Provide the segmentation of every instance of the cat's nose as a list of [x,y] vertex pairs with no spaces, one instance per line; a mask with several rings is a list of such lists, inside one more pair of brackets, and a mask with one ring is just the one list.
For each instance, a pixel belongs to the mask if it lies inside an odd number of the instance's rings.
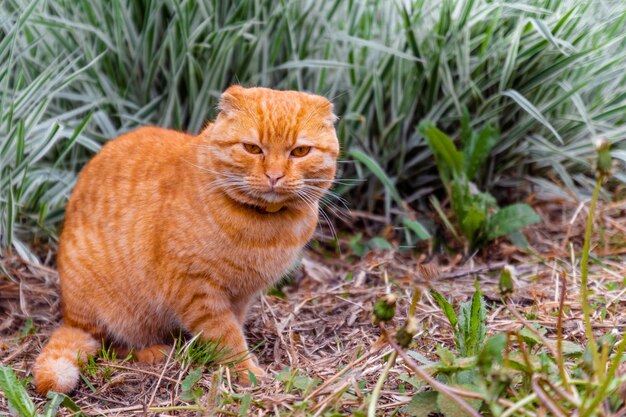
[[266,176],[269,180],[271,186],[274,187],[280,179],[284,177],[285,176],[284,173],[280,173],[268,172],[270,173],[265,173]]

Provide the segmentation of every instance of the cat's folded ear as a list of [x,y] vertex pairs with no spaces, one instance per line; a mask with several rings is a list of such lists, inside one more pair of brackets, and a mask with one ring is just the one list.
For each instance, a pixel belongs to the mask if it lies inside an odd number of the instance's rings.
[[223,114],[228,117],[232,116],[234,113],[240,109],[242,96],[244,92],[244,88],[238,85],[233,85],[223,92],[220,99],[218,106],[219,111]]
[[316,104],[321,111],[325,114],[325,119],[324,117],[325,122],[330,126],[328,127],[333,127],[338,118],[334,113],[334,107],[333,103],[326,98],[322,96],[314,95],[314,97],[317,103]]

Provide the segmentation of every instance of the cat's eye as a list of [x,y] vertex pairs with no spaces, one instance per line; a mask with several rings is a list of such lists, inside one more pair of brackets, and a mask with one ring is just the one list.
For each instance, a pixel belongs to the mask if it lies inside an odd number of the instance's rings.
[[244,143],[243,145],[245,150],[250,153],[253,154],[260,154],[262,153],[262,149],[258,146],[253,144],[248,143]]
[[310,152],[311,148],[311,146],[298,146],[291,151],[291,155],[295,157],[302,157],[306,155]]

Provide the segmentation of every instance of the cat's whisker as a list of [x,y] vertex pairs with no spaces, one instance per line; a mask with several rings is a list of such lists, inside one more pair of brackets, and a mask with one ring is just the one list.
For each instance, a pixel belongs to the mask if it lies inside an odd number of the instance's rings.
[[345,215],[345,211],[350,211],[350,209],[344,205],[345,209],[336,205],[333,201],[328,199],[327,196],[323,196],[320,200],[322,208],[328,207],[330,209],[334,216],[340,219],[345,222],[349,221],[349,216]]
[[[322,207],[318,206],[319,208],[319,212],[320,214],[324,219],[331,231],[331,238],[334,238],[336,241],[338,238],[336,231],[332,222],[330,218],[327,214]],[[305,200],[311,201],[313,205],[314,203],[314,197],[311,196],[307,194],[301,190],[301,191],[297,193],[297,194]]]
[[332,191],[319,187],[311,185],[305,184],[302,189],[309,191],[320,198],[320,199],[325,198],[332,198],[340,202],[345,208],[349,210],[348,203],[344,198],[337,194]]
[[[358,183],[362,183],[366,181],[365,179],[336,179],[332,180],[326,179],[313,179],[303,178],[302,181],[306,183],[312,182],[315,183],[327,183],[346,185],[353,185]],[[353,181],[353,184],[350,183],[350,181]]]

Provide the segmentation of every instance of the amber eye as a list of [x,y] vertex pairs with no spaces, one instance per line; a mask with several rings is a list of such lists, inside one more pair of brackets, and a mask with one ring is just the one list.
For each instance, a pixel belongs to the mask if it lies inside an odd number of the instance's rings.
[[310,146],[300,146],[295,148],[291,151],[291,155],[295,157],[302,157],[306,155],[310,152],[311,148]]
[[262,153],[262,149],[258,146],[253,144],[245,143],[243,145],[246,151],[252,154],[260,154]]

